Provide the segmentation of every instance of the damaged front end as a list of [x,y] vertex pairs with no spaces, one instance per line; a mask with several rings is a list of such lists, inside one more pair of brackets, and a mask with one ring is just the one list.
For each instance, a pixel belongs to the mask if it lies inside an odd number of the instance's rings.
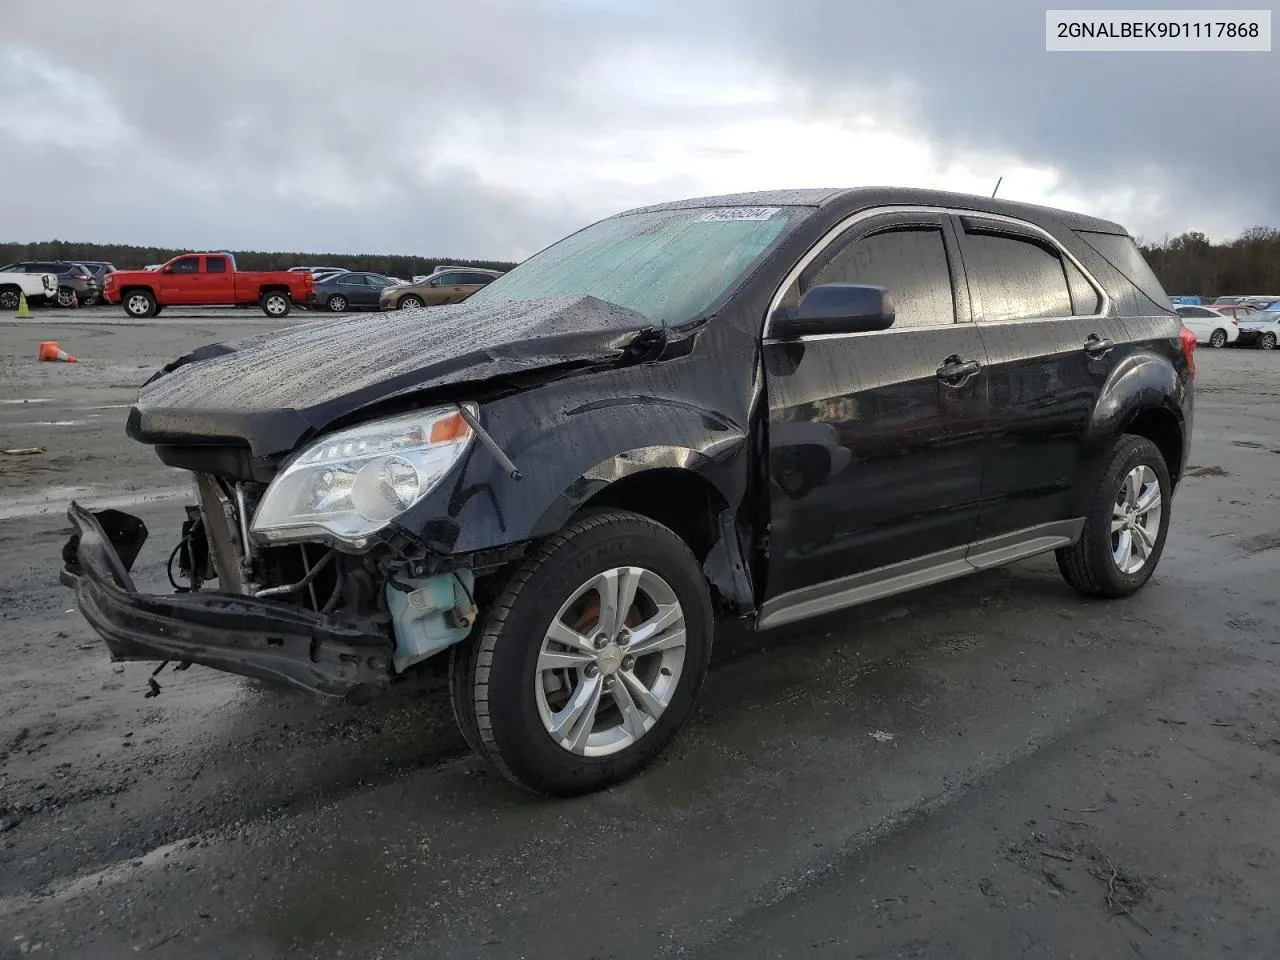
[[445,560],[426,543],[394,522],[405,510],[422,499],[470,446],[475,434],[459,407],[451,405],[370,423],[335,433],[298,452],[268,485],[196,473],[196,505],[188,507],[180,541],[169,555],[166,572],[175,595],[145,595],[136,588],[131,569],[148,532],[140,519],[115,511],[90,512],[74,502],[68,514],[75,532],[64,548],[62,580],[76,591],[83,615],[106,641],[114,659],[195,663],[304,689],[328,698],[367,699],[399,674],[467,637],[477,617],[475,572],[465,558]]

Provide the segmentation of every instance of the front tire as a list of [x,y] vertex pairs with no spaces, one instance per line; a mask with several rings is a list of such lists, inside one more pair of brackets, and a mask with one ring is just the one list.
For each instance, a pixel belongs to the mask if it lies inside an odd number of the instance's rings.
[[645,517],[622,511],[588,513],[554,536],[516,570],[487,611],[477,634],[452,649],[450,671],[454,714],[468,744],[507,778],[533,792],[558,796],[581,795],[627,779],[652,761],[687,718],[707,670],[713,635],[713,614],[707,586],[698,562],[684,542],[669,529]]
[[129,316],[140,319],[150,317],[156,314],[158,310],[155,298],[150,292],[143,290],[135,290],[124,294],[123,303],[126,312]]
[[1085,595],[1109,598],[1128,596],[1140,589],[1151,577],[1163,552],[1170,518],[1171,483],[1168,468],[1159,449],[1147,438],[1125,435],[1118,442],[1089,501],[1082,536],[1076,544],[1056,551],[1058,566],[1066,582]]
[[326,302],[326,306],[329,311],[335,313],[341,313],[346,311],[348,306],[347,299],[341,295],[331,295]]
[[397,309],[414,309],[423,307],[424,303],[419,297],[412,295],[403,296],[397,305]]
[[1259,347],[1264,350],[1274,350],[1277,346],[1277,337],[1275,333],[1267,332],[1262,335],[1259,341]]
[[1219,349],[1225,347],[1228,341],[1228,336],[1226,331],[1222,329],[1218,329],[1212,332],[1209,343],[1212,348]]
[[263,293],[260,299],[259,304],[264,314],[273,319],[282,319],[290,314],[292,302],[288,294],[278,291],[269,291]]

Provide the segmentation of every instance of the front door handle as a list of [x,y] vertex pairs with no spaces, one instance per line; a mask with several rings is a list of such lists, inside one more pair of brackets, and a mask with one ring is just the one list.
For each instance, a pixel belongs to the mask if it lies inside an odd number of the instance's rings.
[[1109,338],[1101,338],[1096,334],[1090,334],[1085,343],[1083,349],[1091,357],[1101,357],[1114,348],[1115,344],[1113,340]]
[[983,364],[975,360],[964,360],[958,355],[953,355],[946,358],[936,372],[938,379],[944,383],[954,386],[960,385],[974,375],[980,372]]

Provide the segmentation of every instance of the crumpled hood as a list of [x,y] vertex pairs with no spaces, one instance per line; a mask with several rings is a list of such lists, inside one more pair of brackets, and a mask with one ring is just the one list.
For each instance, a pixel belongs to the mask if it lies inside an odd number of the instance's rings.
[[128,422],[128,434],[144,442],[181,444],[219,439],[247,442],[257,457],[290,451],[304,435],[358,409],[404,393],[549,368],[593,365],[623,359],[632,345],[661,338],[661,328],[637,312],[587,296],[547,300],[457,305],[356,315],[295,326],[230,343],[206,346],[170,364],[143,386]]

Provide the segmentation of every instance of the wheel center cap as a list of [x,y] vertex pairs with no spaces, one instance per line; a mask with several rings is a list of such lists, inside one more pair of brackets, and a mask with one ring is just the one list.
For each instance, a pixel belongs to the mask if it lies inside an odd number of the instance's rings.
[[601,674],[608,676],[616,673],[621,666],[623,659],[622,650],[615,644],[611,643],[598,652],[597,661]]

